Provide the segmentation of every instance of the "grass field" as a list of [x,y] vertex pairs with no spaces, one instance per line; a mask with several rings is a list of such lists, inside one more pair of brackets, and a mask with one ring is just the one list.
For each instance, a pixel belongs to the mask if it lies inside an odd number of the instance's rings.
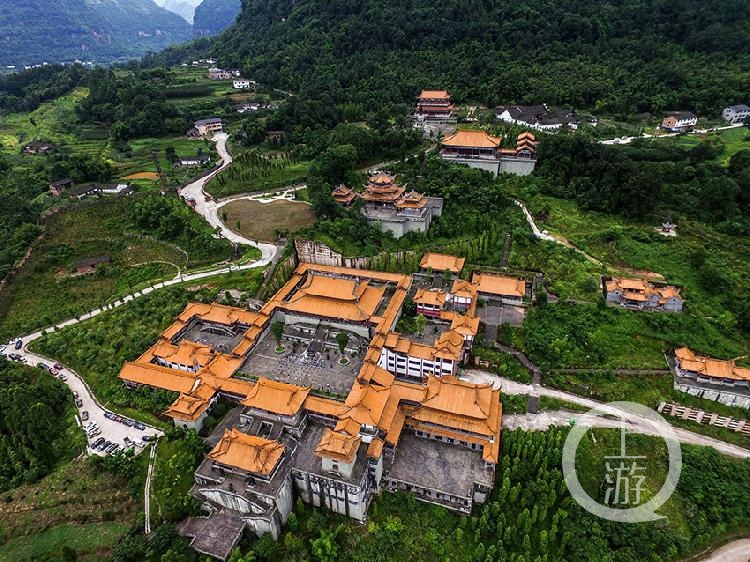
[[78,458],[62,466],[53,473],[36,484],[19,487],[4,494],[0,507],[0,560],[6,561],[37,559],[56,552],[66,545],[75,548],[80,554],[103,552],[113,545],[132,523],[140,506],[128,492],[128,482],[109,473],[96,471],[86,459]]
[[21,537],[11,540],[0,549],[0,561],[17,562],[28,560],[35,560],[46,559],[50,556],[58,555],[62,556],[64,546],[76,552],[77,560],[107,560],[106,554],[113,545],[126,534],[130,527],[128,524],[107,522],[105,523],[75,524],[63,524],[27,537]]
[[[96,307],[154,281],[171,278],[188,266],[195,266],[222,260],[229,256],[229,244],[222,254],[211,256],[209,260],[187,260],[192,248],[185,248],[129,231],[127,218],[128,210],[137,200],[138,195],[125,198],[106,198],[89,202],[52,216],[45,224],[45,234],[22,269],[0,295],[0,337],[12,336],[71,317]],[[109,255],[110,264],[93,274],[75,275],[74,265],[76,261],[103,254]],[[208,228],[199,217],[190,215],[198,229]]]
[[230,203],[221,208],[221,217],[230,228],[251,239],[274,242],[279,232],[291,233],[311,225],[315,222],[315,216],[310,205],[305,203],[282,200],[278,200],[267,203],[251,200],[238,200]]
[[292,161],[284,159],[266,161],[244,158],[240,155],[236,158],[231,166],[207,184],[205,189],[215,198],[220,198],[240,193],[268,191],[304,181],[307,176],[311,163],[307,161]]
[[664,137],[657,142],[671,143],[682,148],[691,148],[702,142],[707,141],[718,142],[725,148],[716,159],[726,165],[733,154],[743,149],[750,149],[750,129],[746,127],[738,127],[701,135],[693,134],[674,137]]

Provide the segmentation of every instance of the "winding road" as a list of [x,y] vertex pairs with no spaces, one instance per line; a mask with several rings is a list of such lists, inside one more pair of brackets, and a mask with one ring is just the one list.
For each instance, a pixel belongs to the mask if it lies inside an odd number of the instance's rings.
[[[724,454],[739,458],[750,458],[750,450],[680,428],[675,427],[667,422],[657,422],[613,406],[605,406],[600,402],[570,393],[534,384],[520,383],[482,370],[466,370],[461,379],[477,383],[489,383],[506,394],[515,395],[545,396],[580,405],[590,409],[596,407],[606,414],[627,422],[629,431],[648,435],[659,436],[658,428],[673,431],[679,442],[711,447]],[[569,425],[571,418],[577,418],[578,414],[567,412],[554,411],[537,414],[503,415],[503,427],[542,431],[553,425]],[[620,421],[598,417],[595,426],[619,428],[621,425]]]
[[[226,148],[227,134],[221,133],[214,138],[222,163],[214,172],[187,185],[181,190],[181,194],[195,199],[196,203],[195,209],[212,226],[219,229],[219,234],[234,243],[248,245],[260,249],[262,255],[260,259],[251,263],[242,265],[225,265],[202,271],[191,273],[179,273],[173,278],[133,292],[107,305],[92,310],[78,316],[38,330],[15,339],[7,345],[6,354],[18,353],[24,361],[33,366],[42,363],[50,366],[56,363],[51,359],[29,350],[28,345],[48,332],[77,324],[99,315],[103,312],[113,309],[160,289],[181,283],[195,281],[233,272],[264,267],[270,264],[279,252],[275,245],[256,242],[243,237],[230,230],[219,220],[217,210],[219,206],[214,202],[205,200],[203,189],[208,181],[231,163],[232,159]],[[163,432],[151,426],[144,424],[145,428],[141,430],[112,419],[105,415],[109,412],[101,405],[81,376],[68,367],[62,366],[59,370],[66,378],[65,383],[81,401],[79,412],[87,412],[89,422],[96,422],[102,432],[91,438],[92,442],[100,437],[112,442],[127,446],[125,438],[137,445],[137,452],[145,446],[142,440],[144,435],[162,436]],[[22,343],[21,349],[15,350],[14,342],[20,339]],[[87,454],[102,454],[88,447]]]

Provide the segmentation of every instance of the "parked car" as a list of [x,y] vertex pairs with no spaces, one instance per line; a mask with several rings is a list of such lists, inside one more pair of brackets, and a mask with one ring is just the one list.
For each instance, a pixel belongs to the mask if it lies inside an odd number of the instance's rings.
[[14,347],[17,350],[21,349],[23,346],[23,341],[19,339],[15,342]]
[[142,438],[143,441],[148,442],[155,441],[156,439],[156,435],[144,435]]
[[137,422],[134,422],[134,427],[139,430],[143,430],[145,429],[145,425],[143,423],[139,422],[135,421]]
[[82,411],[81,413],[81,417],[82,421],[86,421],[89,419],[89,415],[88,411]]
[[59,363],[54,363],[53,367],[57,370],[62,370],[63,368],[63,366]]
[[76,399],[75,400],[75,404],[78,408],[82,407],[83,403],[82,399],[78,398]]
[[74,398],[78,398],[79,397],[79,393],[78,392],[74,390],[75,391],[72,391],[73,396]]
[[104,437],[100,437],[93,442],[90,445],[92,449],[97,449],[105,440],[105,438]]
[[50,375],[57,376],[60,374],[58,370],[53,367],[49,369]]
[[103,451],[112,444],[110,441],[104,441],[104,442],[100,444],[97,448],[98,451]]
[[18,361],[21,359],[21,355],[14,353],[12,353],[8,355],[8,358],[12,360],[13,361]]
[[118,444],[114,443],[113,442],[110,446],[105,449],[106,452],[110,454],[112,454],[119,446]]
[[50,367],[44,363],[39,362],[37,365],[38,368],[48,371],[50,370]]
[[67,376],[64,374],[60,374],[59,377],[60,380],[65,381],[67,380]]
[[114,418],[114,414],[110,413],[112,412],[105,411],[104,416],[108,419],[113,420]]
[[127,418],[123,418],[122,421],[123,424],[129,427],[133,427],[135,423],[133,420]]

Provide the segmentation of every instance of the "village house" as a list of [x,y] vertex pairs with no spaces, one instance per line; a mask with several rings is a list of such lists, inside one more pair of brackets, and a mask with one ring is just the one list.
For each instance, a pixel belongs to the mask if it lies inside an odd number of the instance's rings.
[[126,183],[109,184],[95,183],[86,183],[67,189],[64,193],[70,198],[80,200],[91,196],[105,194],[112,194],[125,195],[132,192],[132,188]]
[[460,130],[443,139],[440,154],[441,159],[488,171],[495,175],[502,173],[509,173],[517,175],[529,175],[534,169],[536,163],[535,154],[536,140],[532,133],[525,132],[518,136],[516,148],[504,149],[500,148],[502,137],[495,137],[482,130]]
[[417,103],[414,117],[418,125],[428,124],[447,124],[456,122],[456,118],[453,114],[454,105],[451,101],[449,93],[444,90],[422,90],[417,99]]
[[674,389],[706,399],[718,401],[724,404],[746,408],[750,408],[750,368],[739,367],[734,360],[721,360],[698,355],[686,347],[674,349],[673,355],[668,358],[668,362],[674,373]]
[[93,257],[84,259],[75,262],[76,274],[88,274],[95,273],[99,265],[106,265],[110,263],[110,257],[105,254]]
[[194,127],[187,132],[187,136],[191,138],[203,138],[211,135],[216,132],[223,132],[223,124],[221,118],[209,118],[200,120],[194,122]]
[[668,113],[667,117],[664,118],[661,124],[661,128],[674,133],[678,133],[687,132],[693,129],[697,124],[698,117],[690,111],[675,111]]
[[575,131],[582,123],[588,123],[596,127],[597,123],[596,119],[582,119],[573,111],[561,109],[550,109],[547,104],[530,106],[499,106],[496,111],[496,117],[500,120],[541,131],[553,132],[565,127]]
[[209,80],[229,80],[235,77],[239,77],[241,73],[237,70],[226,70],[219,68],[214,67],[208,69],[208,76]]
[[722,117],[727,124],[731,124],[742,123],[750,117],[750,107],[744,104],[735,105],[726,107],[722,110]]
[[53,196],[60,197],[68,189],[72,188],[74,185],[74,180],[70,178],[60,179],[49,184],[49,189]]
[[378,173],[370,177],[363,193],[357,194],[345,186],[337,186],[332,193],[333,198],[340,204],[347,206],[353,201],[355,196],[359,196],[363,202],[361,212],[369,222],[380,225],[383,230],[390,231],[397,239],[409,232],[426,232],[429,228],[433,218],[439,217],[442,213],[443,198],[433,197],[427,197],[415,191],[406,191],[405,187],[398,185],[395,181],[395,177],[386,173]]
[[255,87],[256,83],[253,81],[246,79],[240,79],[242,78],[233,80],[233,89],[250,89],[251,87]]
[[[456,378],[457,369],[478,330],[478,320],[453,312],[432,344],[414,341],[394,331],[412,284],[410,275],[301,263],[285,285],[257,312],[214,304],[191,303],[156,344],[137,359],[124,365],[119,376],[129,386],[147,385],[180,393],[167,412],[177,426],[198,428],[219,395],[240,404],[210,439],[213,447],[195,473],[192,493],[211,514],[208,518],[189,518],[178,527],[198,551],[225,559],[246,528],[259,536],[268,532],[277,539],[297,499],[365,522],[370,501],[383,491],[408,490],[418,498],[465,514],[487,499],[494,483],[494,470],[499,460],[502,411],[500,392],[488,384],[467,383]],[[268,353],[270,325],[281,321],[285,333],[306,342],[294,357],[311,366],[301,375],[295,375],[287,362],[282,370]],[[342,331],[358,342],[349,353],[350,366],[325,365],[327,343]],[[321,366],[329,382],[343,386],[345,398],[319,391],[317,379]],[[286,342],[294,351],[294,339]]]
[[602,277],[602,286],[605,299],[608,304],[619,305],[630,308],[640,310],[682,312],[683,300],[680,294],[682,289],[662,283],[647,281],[643,279],[617,278]]
[[197,167],[202,166],[209,163],[211,159],[210,155],[206,154],[201,154],[194,156],[180,157],[174,162],[173,167]]
[[32,142],[27,144],[23,148],[23,153],[33,155],[43,154],[47,154],[51,152],[55,149],[55,145],[51,143],[45,142]]

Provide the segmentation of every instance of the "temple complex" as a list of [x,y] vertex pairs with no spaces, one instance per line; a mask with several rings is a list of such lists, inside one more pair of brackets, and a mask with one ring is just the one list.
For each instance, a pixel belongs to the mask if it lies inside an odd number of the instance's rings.
[[[277,538],[297,498],[365,522],[371,500],[384,490],[411,491],[417,498],[469,514],[475,501],[484,503],[494,483],[495,468],[499,459],[502,410],[499,391],[488,384],[462,382],[458,370],[479,328],[475,301],[441,309],[429,331],[432,337],[416,340],[394,331],[408,294],[413,293],[411,275],[301,263],[285,285],[257,312],[215,304],[191,303],[148,351],[123,366],[119,376],[127,386],[152,386],[178,393],[167,413],[178,427],[198,430],[219,396],[239,404],[208,438],[212,448],[196,472],[192,492],[210,516],[188,519],[179,527],[199,551],[225,559],[246,528],[259,535],[270,533]],[[391,186],[387,190],[390,203],[403,200],[405,190]],[[276,343],[270,335],[274,324],[283,323],[283,339]],[[465,293],[464,281],[455,280],[456,297]],[[445,256],[446,268],[463,262],[456,257]]]
[[[370,177],[367,185],[359,196],[363,203],[361,211],[368,221],[380,225],[384,231],[390,231],[397,239],[410,231],[425,232],[429,229],[432,219],[441,215],[443,202],[441,198],[433,197],[427,197],[413,190],[407,192],[405,187],[396,183],[395,177],[389,174],[380,172]],[[345,186],[338,186],[332,193],[333,198],[340,204],[348,207],[357,195],[354,191]]]
[[501,149],[502,137],[495,137],[482,130],[460,130],[443,139],[440,157],[445,160],[468,165],[472,167],[489,171],[495,175],[502,173],[511,173],[517,175],[529,175],[534,169],[536,162],[535,156],[536,140],[533,134],[528,132],[521,133],[517,139],[516,148]]

